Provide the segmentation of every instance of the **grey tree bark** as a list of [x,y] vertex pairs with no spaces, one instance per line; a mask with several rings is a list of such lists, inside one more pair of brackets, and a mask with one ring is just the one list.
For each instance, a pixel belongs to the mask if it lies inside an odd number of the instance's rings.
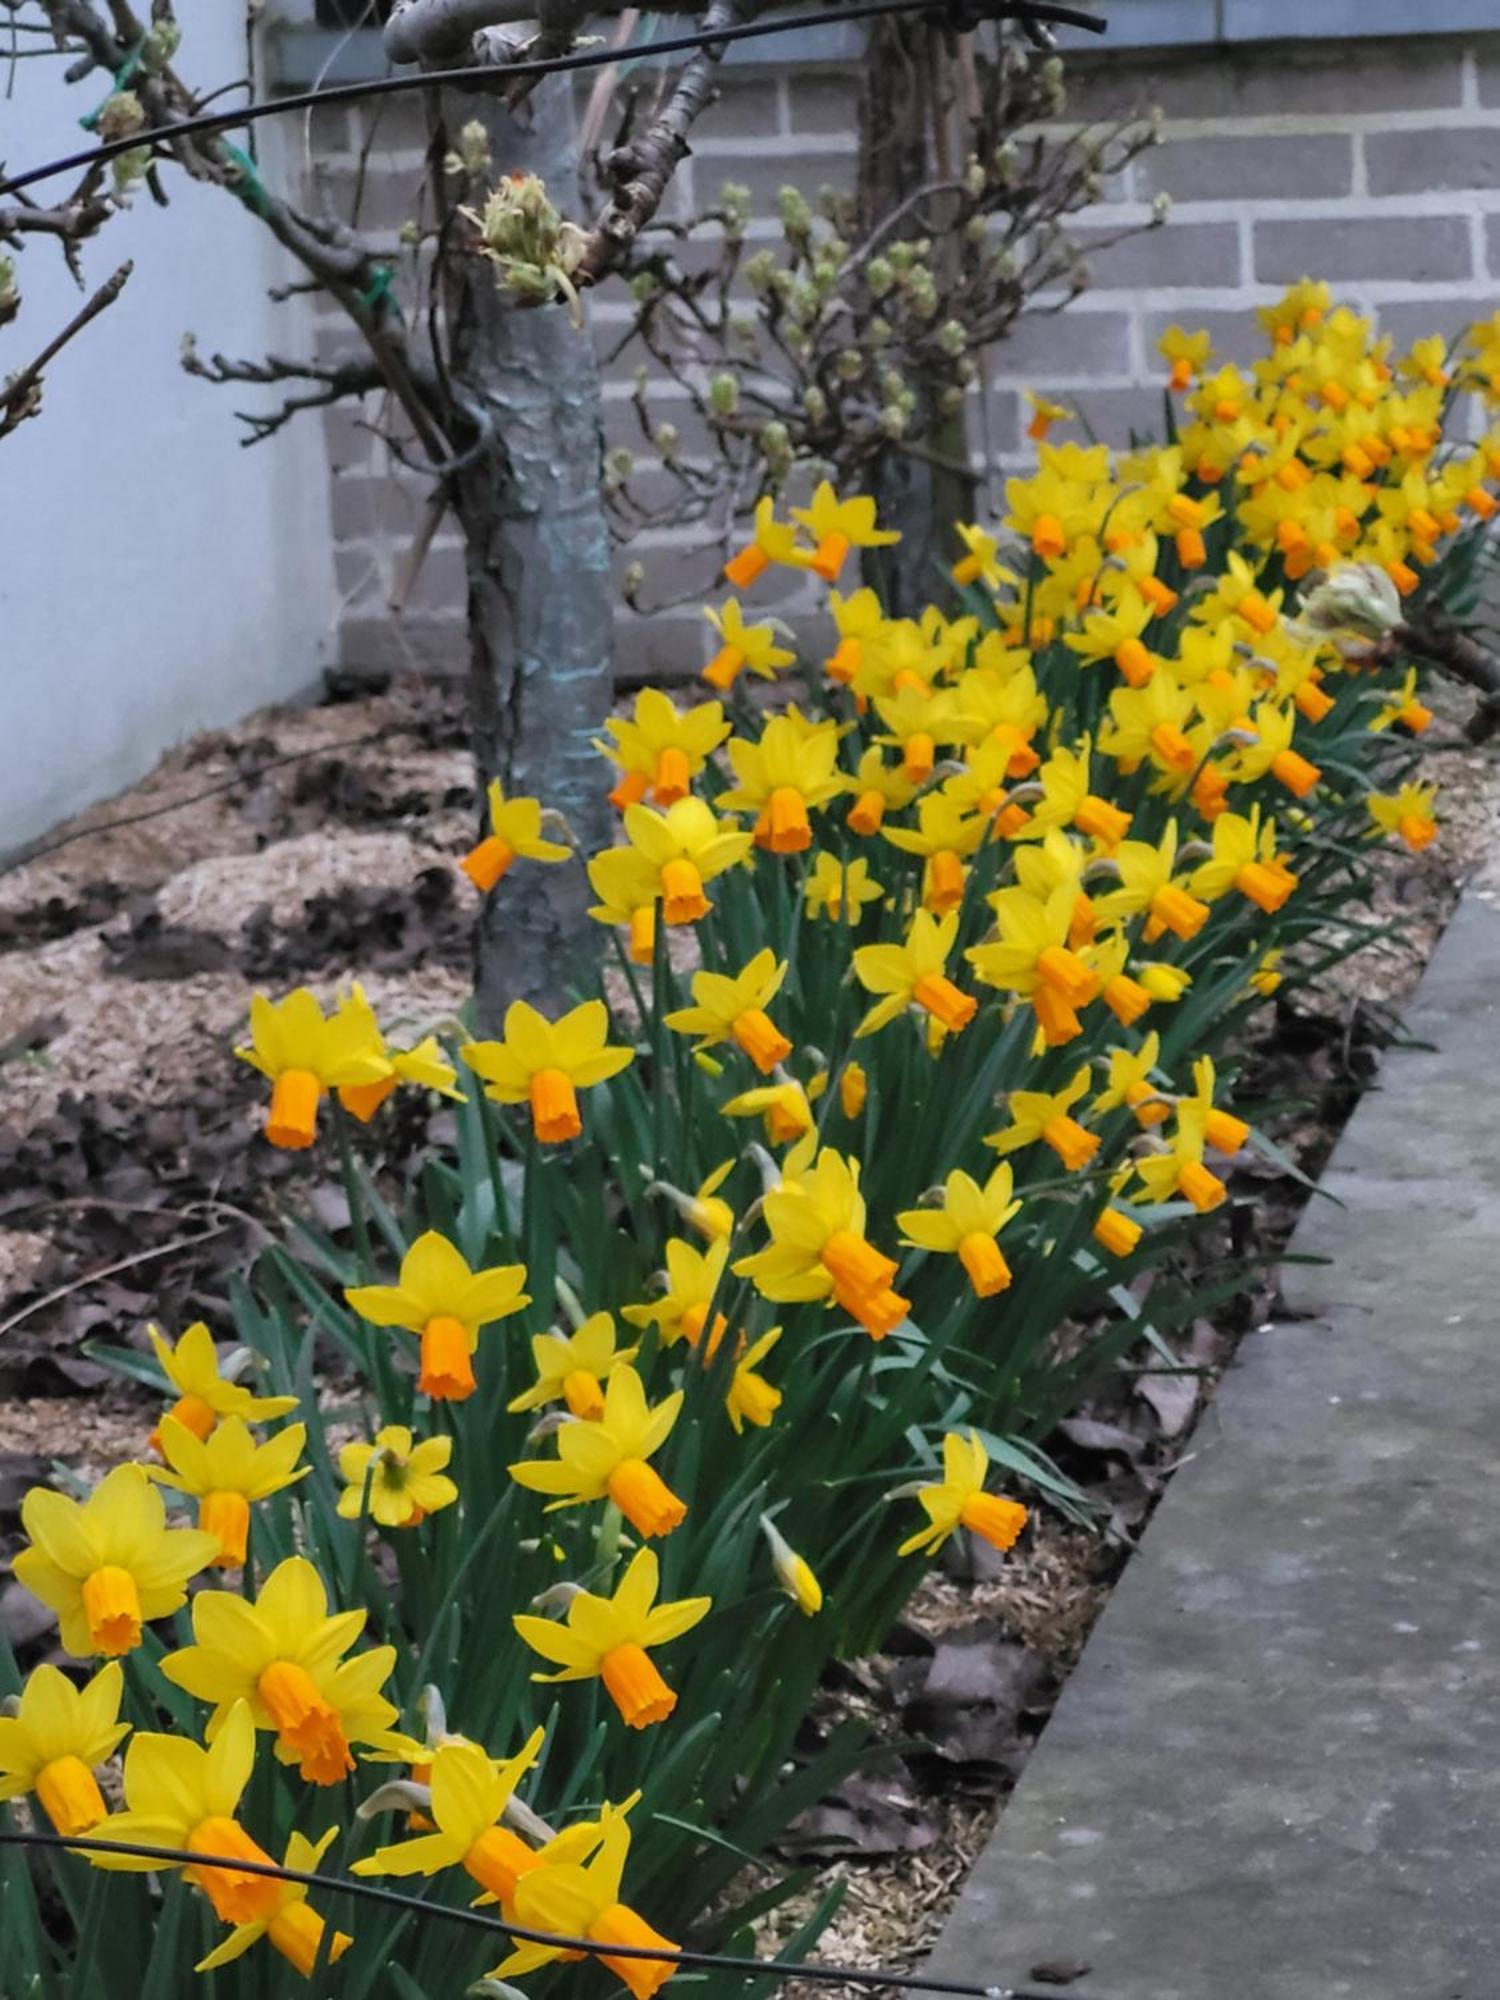
[[[860,77],[857,188],[858,215],[862,230],[872,229],[930,176],[933,126],[938,115],[934,77],[937,30],[925,19],[896,16],[871,21]],[[890,615],[911,617],[934,598],[952,554],[951,522],[973,515],[976,482],[952,466],[967,465],[968,433],[962,411],[931,423],[925,435],[910,440],[913,450],[886,453],[875,491],[882,521],[901,530],[902,542],[870,555],[867,566]]]
[[[590,851],[608,840],[608,807],[592,740],[608,711],[611,693],[612,588],[610,546],[601,499],[602,428],[599,375],[591,342],[559,305],[520,310],[496,285],[493,268],[481,258],[444,258],[453,391],[468,414],[474,440],[450,478],[449,491],[466,540],[471,714],[481,784],[498,775],[507,790],[534,794],[566,816],[579,842]],[[494,1029],[510,998],[558,1001],[593,928],[584,914],[590,898],[582,867],[518,865],[486,900],[477,938],[476,999],[481,1025]],[[577,181],[571,90],[566,78],[548,80],[514,113],[487,96],[444,95],[443,110],[453,131],[476,117],[486,125],[497,165],[539,174],[561,210],[576,213]]]

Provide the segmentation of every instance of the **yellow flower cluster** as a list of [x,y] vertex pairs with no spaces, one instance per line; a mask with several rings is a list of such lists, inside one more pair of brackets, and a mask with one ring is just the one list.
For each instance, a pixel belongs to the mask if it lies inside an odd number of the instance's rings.
[[[1216,1064],[1237,1021],[1305,965],[1299,947],[1359,892],[1360,846],[1386,832],[1419,852],[1438,830],[1411,743],[1432,718],[1402,654],[1407,619],[1496,511],[1500,434],[1454,443],[1448,414],[1461,388],[1500,405],[1500,316],[1455,353],[1430,340],[1404,354],[1311,282],[1261,314],[1268,351],[1251,369],[1218,363],[1208,336],[1175,327],[1162,340],[1171,441],[1121,455],[1048,437],[1071,413],[1035,399],[1036,470],[1008,481],[998,522],[959,524],[948,604],[890,617],[873,587],[838,588],[853,554],[892,542],[869,499],[822,487],[787,519],[763,499],[750,543],[732,556],[702,703],[644,690],[599,738],[621,837],[590,857],[543,802],[488,789],[488,831],[459,865],[485,895],[523,864],[585,869],[619,972],[573,1006],[510,1005],[496,1033],[389,1046],[363,992],[254,999],[245,1057],[271,1084],[266,1139],[308,1148],[329,1095],[342,1142],[401,1083],[449,1097],[462,1132],[460,1164],[428,1161],[403,1219],[351,1174],[350,1209],[375,1216],[381,1251],[297,1271],[263,1395],[202,1324],[151,1345],[175,1398],[151,1437],[161,1462],[118,1466],[84,1500],[34,1488],[15,1575],[56,1612],[68,1653],[105,1662],[82,1687],[42,1666],[0,1725],[0,1800],[28,1794],[60,1834],[108,1839],[97,1865],[156,1869],[131,1842],[205,1857],[180,1865],[229,1929],[204,1968],[266,1940],[304,1974],[351,1948],[271,1866],[240,1814],[263,1735],[285,1786],[333,1788],[370,1763],[409,1767],[360,1808],[409,1812],[414,1835],[353,1859],[355,1875],[465,1874],[507,1922],[562,1941],[518,1941],[491,1976],[508,1981],[588,1943],[639,2000],[673,1976],[670,1942],[622,1899],[635,1776],[609,1790],[611,1732],[664,1729],[675,1749],[715,1737],[723,1684],[693,1670],[707,1648],[746,1676],[803,1632],[852,1648],[958,1529],[1008,1550],[1028,1518],[989,1478],[1038,1464],[1025,1401],[1059,1320],[1099,1312],[1117,1273],[1229,1199],[1233,1162],[1255,1139]],[[524,1747],[506,1757],[449,1730],[433,1690],[422,1737],[403,1733],[417,1657],[458,1676],[448,1618],[498,1597],[512,1656],[471,1667],[516,1690],[473,1715]],[[124,1738],[121,1660],[205,1709],[202,1738],[137,1729],[124,1752],[123,1810],[108,1812],[97,1774]],[[518,1792],[554,1785],[528,1682],[587,1683],[546,1698],[604,1773],[555,1829]],[[815,660],[741,603],[777,565],[823,584],[829,621]],[[325,1336],[359,1377],[356,1410],[324,1411],[296,1342]],[[286,1866],[313,1871],[339,1832],[290,1837]],[[765,707],[745,699],[743,675],[786,684]],[[898,1533],[868,1494],[919,1507]],[[692,1633],[670,1682],[652,1655]],[[239,1570],[242,1592],[202,1586],[210,1569]],[[163,1653],[149,1627],[178,1616],[178,1644]],[[613,1712],[575,1722],[599,1689]]]

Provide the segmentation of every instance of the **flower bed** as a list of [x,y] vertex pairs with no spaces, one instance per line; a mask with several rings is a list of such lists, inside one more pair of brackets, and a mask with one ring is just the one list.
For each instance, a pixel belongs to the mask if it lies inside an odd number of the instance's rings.
[[[1044,1444],[1100,1370],[1199,1310],[1183,1250],[1231,1193],[1234,1159],[1261,1147],[1216,1065],[1265,996],[1356,948],[1372,838],[1426,845],[1436,826],[1412,742],[1430,720],[1403,654],[1422,616],[1468,606],[1500,445],[1452,442],[1464,388],[1490,394],[1500,330],[1481,328],[1457,361],[1428,341],[1398,359],[1309,284],[1263,314],[1269,353],[1252,375],[1214,366],[1201,336],[1169,335],[1171,443],[1125,455],[1044,442],[1035,476],[1010,482],[1001,531],[962,526],[957,611],[891,621],[870,589],[838,590],[853,550],[886,540],[869,502],[821,493],[788,522],[765,504],[716,614],[715,700],[685,710],[653,691],[608,726],[622,843],[585,861],[617,965],[603,992],[544,1011],[516,1001],[497,1035],[393,1049],[357,986],[326,1014],[309,991],[255,1002],[247,1058],[266,1076],[269,1143],[337,1148],[350,1195],[352,1249],[305,1222],[235,1290],[236,1329],[253,1377],[197,1327],[154,1347],[176,1400],[152,1439],[160,1459],[118,1467],[86,1498],[34,1488],[15,1574],[57,1611],[67,1652],[103,1660],[83,1689],[42,1665],[1,1727],[0,1787],[32,1825],[114,1846],[36,1863],[0,1849],[0,1991],[83,1992],[106,1954],[129,1953],[145,1994],[175,1992],[194,1962],[243,1994],[281,1991],[286,1960],[333,1991],[436,1995],[535,1972],[584,1947],[643,2000],[676,1972],[665,1940],[740,1951],[787,1884],[747,1895],[743,1868],[862,1757],[857,1726],[800,1755],[797,1733],[830,1662],[874,1650],[937,1550],[956,1533],[1008,1549],[1036,1507],[1083,1508]],[[748,602],[775,563],[823,577],[835,632],[817,697],[767,717],[743,692],[799,664]],[[457,1104],[457,1151],[424,1161],[399,1214],[360,1165],[358,1134],[397,1090],[440,1091]],[[491,789],[489,832],[462,865],[484,895],[513,870],[580,865],[545,805]],[[282,1855],[291,1870],[397,1881],[455,1912],[481,1892],[519,1938],[257,1872]],[[96,1775],[125,1737],[122,1809],[109,1812]],[[784,1949],[804,1954],[829,1913],[825,1900]],[[336,1406],[318,1385],[330,1369],[352,1386]]]

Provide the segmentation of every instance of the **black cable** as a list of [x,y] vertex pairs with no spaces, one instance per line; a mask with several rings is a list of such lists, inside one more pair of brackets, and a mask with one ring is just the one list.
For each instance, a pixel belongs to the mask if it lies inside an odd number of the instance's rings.
[[[125,153],[163,141],[230,130],[263,117],[367,98],[466,83],[494,82],[616,65],[636,57],[658,57],[744,40],[899,13],[949,12],[955,0],[858,0],[854,5],[671,37],[635,49],[615,47],[580,51],[553,58],[527,60],[504,66],[477,65],[355,82],[281,97],[235,111],[191,116],[163,127],[145,128],[0,181],[0,198],[57,175],[105,163]],[[1013,18],[1104,33],[1106,21],[1080,8],[1050,0],[976,0],[972,11],[966,8],[962,18]]]
[[[124,1853],[181,1865],[216,1867],[358,1897],[501,1934],[518,1941],[545,1944],[595,1957],[668,1961],[680,1966],[799,1978],[826,1984],[849,1984],[927,1994],[956,1996],[956,2000],[1049,2000],[1036,1990],[933,1979],[899,1972],[712,1953],[687,1949],[616,1945],[529,1928],[473,1909],[442,1905],[355,1878],[343,1878],[186,1849],[35,1832],[0,1830],[0,1844],[90,1852]],[[1075,1994],[1071,2000],[1087,2000],[1087,1996]]]

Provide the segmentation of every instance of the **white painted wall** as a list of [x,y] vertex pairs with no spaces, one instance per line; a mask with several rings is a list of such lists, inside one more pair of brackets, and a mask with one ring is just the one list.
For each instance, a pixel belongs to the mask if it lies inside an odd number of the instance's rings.
[[[314,413],[247,451],[232,411],[258,392],[203,384],[183,374],[177,356],[183,332],[236,357],[311,352],[311,316],[304,300],[274,305],[265,290],[291,272],[265,227],[220,189],[197,186],[169,168],[170,209],[160,210],[143,191],[130,214],[113,219],[83,254],[90,284],[98,284],[128,255],[137,267],[124,295],[50,366],[42,413],[0,446],[0,854],[138,778],[171,743],[313,685],[330,646],[335,608],[328,478],[321,424]],[[14,170],[79,146],[78,118],[103,95],[96,80],[65,87],[59,63],[19,63],[9,99],[0,96],[0,153]],[[53,245],[34,237],[17,261],[23,300],[20,316],[0,333],[0,377],[24,365],[80,303]],[[187,10],[181,69],[204,89],[246,74],[243,0],[217,0]],[[275,187],[297,162],[301,120],[264,120],[259,129],[262,174]]]

